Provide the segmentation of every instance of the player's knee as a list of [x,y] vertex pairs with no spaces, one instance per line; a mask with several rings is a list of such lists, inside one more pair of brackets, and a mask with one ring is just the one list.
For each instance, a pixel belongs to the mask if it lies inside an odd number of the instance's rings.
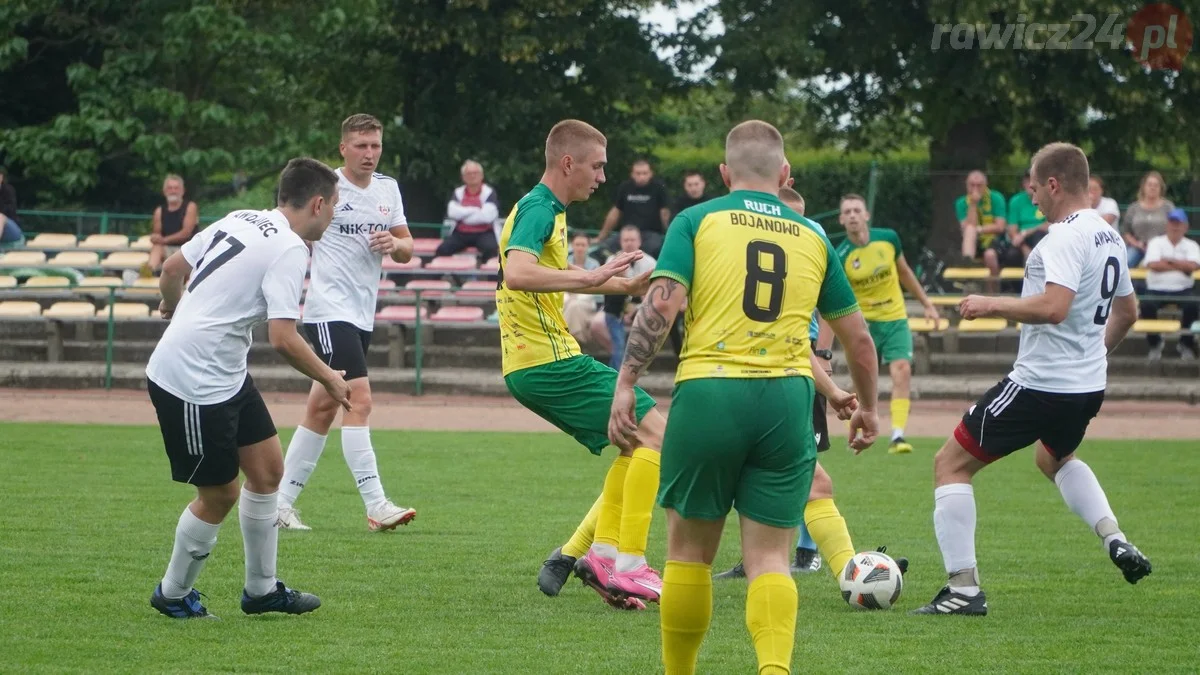
[[352,390],[351,399],[351,403],[354,415],[365,419],[371,414],[373,406],[372,394],[368,391],[358,391]]
[[833,498],[833,485],[832,480],[828,473],[818,464],[815,469],[810,490],[809,500],[822,499]]
[[638,439],[642,446],[655,450],[661,451],[664,436],[665,432],[666,420],[656,409],[651,409],[642,420],[637,433]]
[[1044,446],[1040,444],[1036,447],[1035,458],[1035,463],[1041,471],[1050,481],[1054,481],[1059,470],[1069,461],[1073,458],[1073,454],[1061,460],[1057,458]]
[[985,263],[988,267],[999,267],[999,262],[998,255],[994,249],[987,249],[984,254],[983,258]]
[[899,360],[895,361],[892,361],[889,365],[890,372],[893,379],[902,378],[907,379],[911,377],[911,363],[906,360]]
[[223,517],[230,512],[237,502],[240,494],[240,482],[236,479],[224,485],[207,487],[198,491],[198,500],[205,511],[206,515]]

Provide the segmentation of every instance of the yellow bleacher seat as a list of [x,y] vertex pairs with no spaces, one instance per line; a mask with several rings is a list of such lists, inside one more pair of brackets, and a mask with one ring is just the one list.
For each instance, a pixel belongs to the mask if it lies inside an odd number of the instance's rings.
[[117,288],[124,285],[122,280],[117,277],[86,277],[77,284],[77,288]]
[[952,296],[944,295],[942,296],[935,295],[929,296],[931,303],[937,306],[950,306],[957,307],[962,301],[964,296],[960,296],[956,295]]
[[39,265],[44,264],[46,257],[42,251],[24,250],[19,250],[0,254],[0,266],[16,266]]
[[43,316],[49,318],[92,318],[95,314],[95,307],[91,302],[68,301],[55,303],[43,313]]
[[1000,278],[1003,280],[1010,280],[1023,279],[1024,275],[1024,268],[1018,267],[1007,267],[1001,269]]
[[124,292],[130,294],[142,296],[145,295],[158,295],[160,291],[159,288],[159,278],[137,278],[131,286],[126,286]]
[[964,319],[958,323],[957,330],[961,332],[994,332],[1002,330],[1007,327],[1007,320],[1000,318],[980,318],[982,319],[968,320]]
[[[142,303],[115,303],[111,306],[114,318],[145,318],[150,316],[150,311],[148,306]],[[108,307],[103,307],[95,310],[95,316],[102,318],[107,318],[109,311]]]
[[31,277],[25,281],[21,288],[38,288],[43,289],[66,288],[70,288],[72,282],[65,277],[57,276],[43,276],[41,277]]
[[148,251],[152,248],[151,235],[143,235],[137,239],[137,240],[130,244],[130,248],[134,250],[144,251]]
[[49,260],[47,264],[56,265],[89,267],[96,266],[99,261],[99,256],[96,252],[90,251],[69,251],[59,253]]
[[15,288],[17,285],[17,281],[15,277],[4,275],[0,275],[0,289]]
[[79,243],[79,248],[98,249],[121,249],[129,247],[129,239],[125,235],[113,234],[94,234],[89,236],[83,241]]
[[103,261],[101,265],[106,268],[130,268],[139,267],[149,262],[149,254],[141,251],[121,251],[109,254]]
[[78,245],[75,235],[59,233],[42,233],[35,236],[31,241],[27,242],[26,247],[34,249],[59,249],[74,248]]
[[39,303],[30,301],[6,301],[0,303],[0,317],[37,317],[41,315],[42,311]]
[[1136,333],[1167,333],[1178,332],[1181,328],[1181,323],[1176,320],[1148,319],[1139,319],[1133,326],[1132,331]]
[[947,280],[983,280],[989,278],[989,270],[980,266],[979,268],[946,268],[943,273],[943,278]]
[[1131,280],[1145,280],[1147,276],[1148,269],[1143,267],[1130,268],[1130,276]]
[[933,320],[922,317],[918,318],[908,318],[909,329],[913,332],[927,332],[940,331],[948,329],[950,324],[949,320],[945,318],[939,318],[935,326]]

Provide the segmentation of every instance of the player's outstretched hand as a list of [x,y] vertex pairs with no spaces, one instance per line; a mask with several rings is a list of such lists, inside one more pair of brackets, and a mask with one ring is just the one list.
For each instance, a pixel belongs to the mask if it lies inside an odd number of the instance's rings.
[[626,271],[631,265],[639,260],[644,256],[643,252],[639,250],[634,252],[619,252],[609,261],[592,272],[592,286],[599,286],[603,284],[613,277]]
[[344,370],[333,371],[334,377],[322,384],[330,396],[347,411],[351,411],[352,407],[350,401],[350,385],[343,379],[345,374]]
[[371,251],[385,255],[390,255],[395,248],[395,239],[389,231],[379,231],[371,234],[369,247]]
[[618,386],[615,391],[608,428],[609,440],[615,445],[623,450],[632,450],[636,442],[636,434],[638,427],[635,408],[636,396],[632,388]]
[[850,420],[853,414],[858,408],[857,395],[838,389],[834,396],[828,398],[828,402],[836,414],[839,420],[845,421]]
[[627,294],[631,296],[644,296],[648,291],[650,283],[650,276],[653,270],[650,270],[628,280]]
[[969,295],[960,302],[959,309],[960,316],[965,319],[975,319],[989,316],[992,304],[990,297],[979,295]]
[[875,442],[878,434],[878,420],[875,411],[865,411],[861,408],[857,408],[851,417],[849,433],[849,442],[856,455],[868,448]]

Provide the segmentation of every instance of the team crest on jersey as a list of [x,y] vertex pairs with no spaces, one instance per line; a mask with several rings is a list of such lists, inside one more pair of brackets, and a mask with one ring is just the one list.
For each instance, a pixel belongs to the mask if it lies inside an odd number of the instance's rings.
[[859,269],[861,266],[860,258],[856,257],[852,260],[852,265],[853,269]]
[[381,204],[377,207],[382,216],[388,216],[391,210],[385,205]]

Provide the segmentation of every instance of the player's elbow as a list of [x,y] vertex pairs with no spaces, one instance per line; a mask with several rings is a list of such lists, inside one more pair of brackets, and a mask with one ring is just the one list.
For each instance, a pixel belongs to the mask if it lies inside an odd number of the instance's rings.
[[1054,304],[1048,307],[1045,316],[1048,323],[1055,325],[1061,324],[1067,318],[1069,311],[1069,305]]
[[518,265],[507,268],[504,272],[504,284],[509,290],[525,292],[532,290],[530,286],[530,278],[523,266]]
[[268,332],[268,337],[270,345],[274,350],[282,355],[286,356],[291,352],[293,344],[293,338],[299,335],[296,331],[295,322],[291,320],[277,320],[269,321]]

